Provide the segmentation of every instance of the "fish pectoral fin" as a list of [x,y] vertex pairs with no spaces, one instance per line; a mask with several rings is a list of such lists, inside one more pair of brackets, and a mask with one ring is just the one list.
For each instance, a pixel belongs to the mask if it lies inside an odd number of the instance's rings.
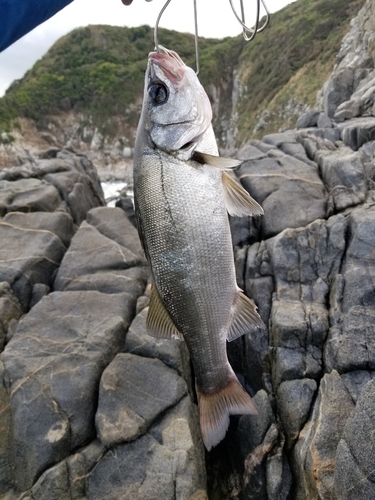
[[227,158],[213,155],[206,153],[195,151],[192,157],[193,160],[201,164],[206,164],[213,167],[217,168],[221,170],[226,170],[235,168],[242,164],[243,162],[235,159]]
[[259,415],[259,411],[252,399],[239,382],[233,372],[233,378],[229,382],[227,386],[214,393],[206,394],[196,385],[202,438],[205,446],[208,451],[219,443],[225,437],[229,424],[229,416],[242,414],[251,415]]
[[228,333],[227,341],[232,341],[246,333],[264,325],[262,320],[257,312],[257,308],[253,301],[239,291],[237,298],[232,309],[232,318]]
[[262,207],[256,202],[244,188],[223,171],[222,176],[223,189],[225,205],[229,214],[233,216],[258,216],[264,214]]
[[161,299],[155,285],[153,283],[152,288],[149,309],[146,322],[147,329],[150,336],[160,339],[178,339],[183,340],[183,336],[176,327],[172,320]]

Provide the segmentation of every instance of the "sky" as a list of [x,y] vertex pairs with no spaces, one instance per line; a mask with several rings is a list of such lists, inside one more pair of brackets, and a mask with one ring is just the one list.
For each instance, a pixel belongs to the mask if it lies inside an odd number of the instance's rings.
[[[71,4],[19,40],[0,54],[0,96],[2,96],[13,80],[21,78],[28,69],[49,50],[55,41],[75,28],[92,24],[106,24],[118,26],[136,27],[145,24],[154,26],[157,17],[166,0],[134,0],[130,6],[124,6],[120,0],[74,0]],[[198,31],[200,36],[208,37],[221,38],[228,36],[235,36],[241,33],[241,28],[230,7],[229,0],[197,0],[198,20]],[[162,16],[159,26],[177,31],[194,33],[193,0],[172,0]],[[253,25],[255,18],[256,0],[244,0],[247,26]],[[271,13],[281,9],[294,0],[265,0],[268,9]],[[239,13],[239,0],[233,2]],[[150,52],[155,47],[150,45]]]

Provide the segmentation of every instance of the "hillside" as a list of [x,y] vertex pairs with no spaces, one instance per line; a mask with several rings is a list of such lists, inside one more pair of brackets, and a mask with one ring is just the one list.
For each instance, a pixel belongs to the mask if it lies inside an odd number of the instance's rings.
[[[224,147],[233,147],[261,133],[276,131],[281,127],[294,126],[297,115],[308,106],[314,106],[317,92],[332,71],[342,38],[349,28],[349,23],[363,4],[363,0],[299,0],[272,16],[271,26],[252,42],[246,45],[241,36],[222,40],[200,39],[200,78],[210,97],[214,110],[214,125],[220,145]],[[125,28],[106,26],[88,26],[74,31],[57,41],[44,57],[37,62],[22,79],[14,82],[0,101],[0,131],[23,130],[25,121],[17,118],[31,119],[49,143],[71,144],[81,150],[85,143],[88,148],[94,140],[98,148],[120,139],[121,146],[132,146],[140,109],[147,54],[153,48],[152,29],[146,26],[135,28]],[[190,35],[161,29],[160,38],[164,45],[177,51],[188,64],[194,65],[194,38]]]

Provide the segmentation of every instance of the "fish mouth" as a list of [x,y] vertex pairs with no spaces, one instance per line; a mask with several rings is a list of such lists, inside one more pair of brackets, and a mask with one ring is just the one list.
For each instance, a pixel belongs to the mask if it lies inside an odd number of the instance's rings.
[[149,59],[150,63],[154,64],[160,68],[168,79],[177,87],[182,81],[184,77],[185,73],[185,68],[187,67],[180,57],[176,52],[169,50],[164,47],[160,45],[158,52],[151,52],[149,55]]

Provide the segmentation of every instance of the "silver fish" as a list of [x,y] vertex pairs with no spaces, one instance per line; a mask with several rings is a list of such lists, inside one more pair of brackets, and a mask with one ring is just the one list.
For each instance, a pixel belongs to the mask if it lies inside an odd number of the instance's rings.
[[211,124],[212,112],[209,100],[194,71],[185,65],[177,53],[160,47],[160,51],[150,53],[145,79],[143,107],[136,138],[134,161],[134,195],[139,234],[151,269],[153,284],[147,323],[149,333],[156,338],[182,338],[186,341],[194,367],[202,436],[205,446],[209,450],[223,439],[229,426],[229,414],[257,414],[258,410],[250,397],[240,384],[227,359],[226,342],[263,325],[252,301],[243,294],[236,284],[232,244],[228,215],[261,215],[263,210],[238,183],[223,170],[237,166],[241,162],[220,157]]

